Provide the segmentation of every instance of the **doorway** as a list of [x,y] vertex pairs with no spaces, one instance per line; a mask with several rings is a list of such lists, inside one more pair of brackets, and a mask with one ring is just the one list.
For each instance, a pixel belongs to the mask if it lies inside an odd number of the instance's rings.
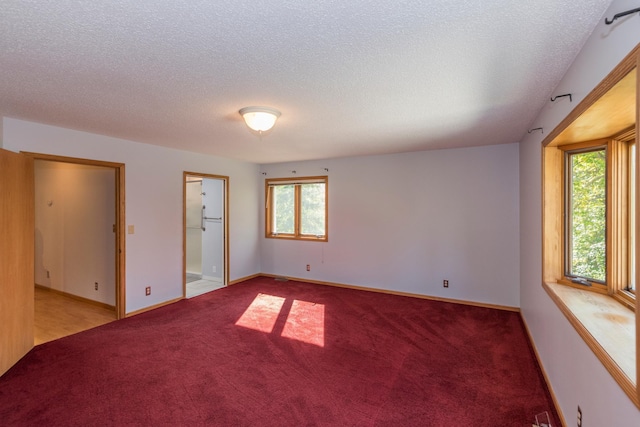
[[183,205],[184,228],[183,233],[183,294],[185,298],[191,298],[226,286],[228,282],[228,177],[224,176],[184,172]]
[[[43,305],[43,310],[36,309],[36,315],[44,313],[52,318],[41,319],[40,323],[47,326],[47,336],[56,338],[125,317],[124,182],[124,164],[35,153],[25,153],[34,159],[35,203],[35,260],[36,305]],[[87,320],[85,325],[77,319]],[[66,308],[60,311],[54,307],[62,307]],[[60,331],[54,331],[58,324]]]

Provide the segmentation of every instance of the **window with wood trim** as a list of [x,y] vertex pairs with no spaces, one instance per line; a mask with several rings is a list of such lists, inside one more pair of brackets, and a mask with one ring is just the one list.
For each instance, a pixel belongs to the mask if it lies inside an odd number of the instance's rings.
[[590,286],[590,282],[606,283],[606,262],[607,246],[606,242],[607,202],[607,146],[596,146],[575,150],[565,151],[564,172],[565,190],[564,199],[565,236],[564,240],[565,276],[575,282]]
[[321,241],[328,241],[328,177],[323,175],[318,177],[285,178],[265,179],[266,221],[266,238],[272,238]]
[[549,147],[549,151],[556,149],[558,158],[555,174],[562,179],[562,204],[557,211],[562,229],[561,254],[562,274],[556,278],[557,283],[582,286],[614,296],[632,307],[635,287],[633,280],[635,269],[634,255],[635,233],[634,221],[635,140],[635,130],[629,130],[615,138]]
[[[640,154],[637,148],[637,68],[640,63],[640,43],[542,141],[542,203],[542,268],[543,288],[591,350],[636,406],[640,407],[640,331],[640,301],[636,298],[638,277],[637,261],[640,257],[636,232],[639,226],[636,212],[639,202],[637,194],[640,177],[637,170]],[[604,214],[602,214],[602,188],[605,192]],[[603,243],[601,227],[603,215],[605,230]],[[606,170],[602,186],[602,165]],[[594,220],[598,225],[590,225]]]

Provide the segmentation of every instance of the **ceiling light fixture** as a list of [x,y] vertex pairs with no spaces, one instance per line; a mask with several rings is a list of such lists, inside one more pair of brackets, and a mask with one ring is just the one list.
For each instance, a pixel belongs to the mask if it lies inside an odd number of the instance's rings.
[[262,107],[253,106],[249,107],[245,107],[239,110],[240,115],[244,118],[246,125],[251,129],[261,134],[271,129],[275,124],[276,120],[280,117],[281,113],[277,110],[269,107]]

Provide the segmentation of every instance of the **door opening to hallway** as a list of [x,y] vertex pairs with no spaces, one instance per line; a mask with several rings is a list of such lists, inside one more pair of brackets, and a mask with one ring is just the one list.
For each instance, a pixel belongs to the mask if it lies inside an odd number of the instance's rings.
[[125,166],[92,160],[63,158],[45,155],[34,155],[35,197],[35,344],[39,344],[113,321],[122,315],[120,279],[120,237],[118,227],[123,215],[120,209],[122,177],[119,169]]

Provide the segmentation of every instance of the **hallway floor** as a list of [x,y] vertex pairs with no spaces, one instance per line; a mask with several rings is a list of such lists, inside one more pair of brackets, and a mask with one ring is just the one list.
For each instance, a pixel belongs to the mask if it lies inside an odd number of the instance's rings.
[[115,311],[81,301],[43,289],[35,288],[35,313],[34,336],[34,344],[37,345],[102,325],[117,320]]

